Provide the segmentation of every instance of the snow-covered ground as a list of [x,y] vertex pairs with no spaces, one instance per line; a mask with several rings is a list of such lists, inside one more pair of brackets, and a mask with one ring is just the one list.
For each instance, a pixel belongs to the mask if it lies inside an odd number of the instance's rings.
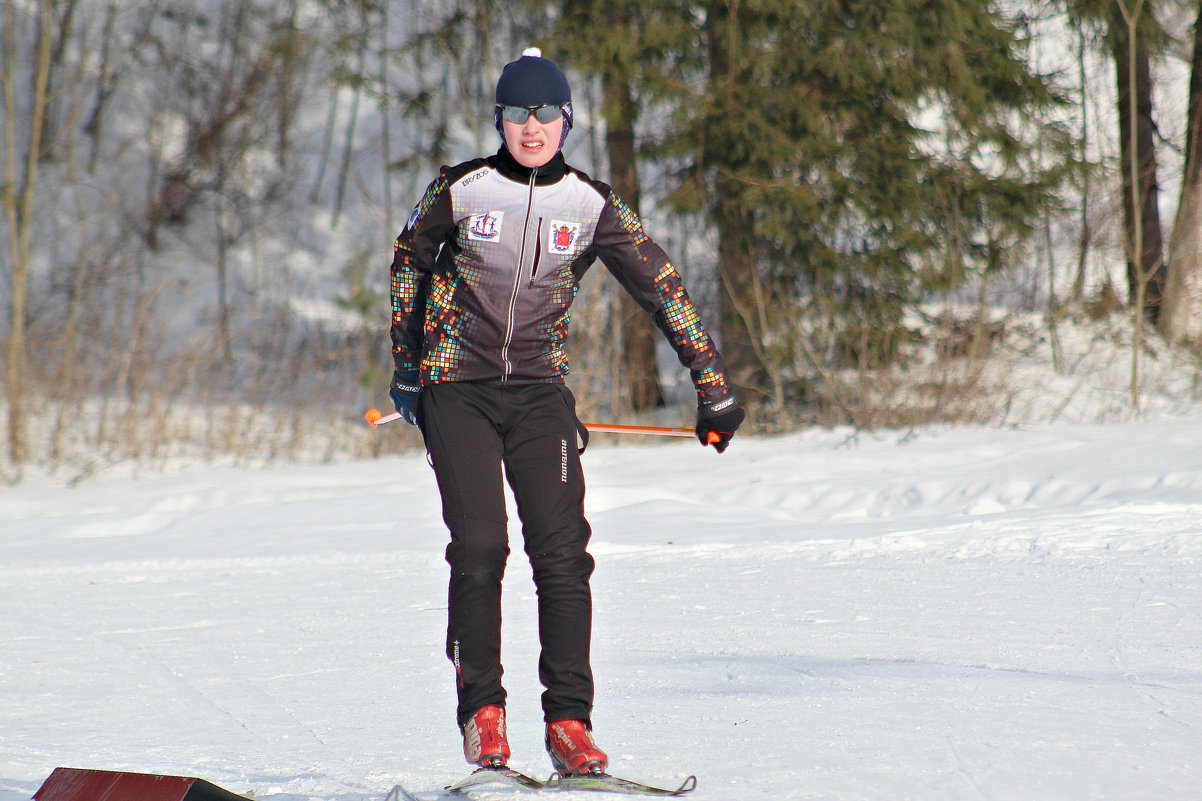
[[[596,731],[617,775],[668,784],[697,773],[696,799],[1034,800],[1202,799],[1202,414],[1154,421],[999,428],[932,428],[877,434],[814,430],[776,438],[740,438],[721,456],[690,442],[617,447],[597,442],[585,456],[594,544]],[[27,800],[56,765],[197,776],[258,799],[377,801],[399,780],[424,799],[466,771],[453,718],[453,688],[444,645],[445,541],[431,470],[416,455],[338,465],[251,469],[201,468],[95,478],[69,489],[38,479],[0,493],[0,801]],[[533,591],[514,524],[515,552],[506,581],[505,648],[514,766],[541,776],[551,772],[542,750]],[[529,796],[504,788],[472,795],[501,800]]]

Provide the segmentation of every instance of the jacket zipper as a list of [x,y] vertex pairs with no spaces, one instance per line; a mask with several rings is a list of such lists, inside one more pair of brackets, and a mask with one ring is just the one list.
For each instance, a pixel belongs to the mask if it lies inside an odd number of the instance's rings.
[[507,381],[513,369],[513,365],[509,360],[509,350],[515,330],[516,323],[515,318],[516,304],[523,271],[522,267],[525,257],[528,225],[533,206],[533,198],[537,175],[537,168],[531,171],[528,193],[528,202],[523,227],[523,235],[507,312],[506,332],[501,352],[502,366],[503,370],[501,378],[502,382]]

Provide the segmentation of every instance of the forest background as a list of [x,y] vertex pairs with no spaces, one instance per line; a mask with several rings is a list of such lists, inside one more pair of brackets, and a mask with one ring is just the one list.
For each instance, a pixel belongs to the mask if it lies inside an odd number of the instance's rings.
[[[1015,377],[991,368],[991,354],[1021,336],[1044,343],[1057,372],[1073,370],[1057,346],[1066,327],[1096,320],[1092,332],[1125,348],[1129,408],[1139,411],[1144,360],[1169,348],[1198,395],[1202,336],[1202,55],[1198,0],[1068,0],[999,3],[976,0],[641,2],[433,2],[425,0],[4,0],[0,34],[1,359],[4,379],[0,481],[17,482],[31,466],[80,478],[119,460],[359,458],[421,442],[408,426],[369,433],[360,413],[385,400],[390,373],[387,280],[392,241],[438,167],[497,150],[491,95],[501,67],[533,44],[568,70],[577,120],[565,148],[569,162],[612,184],[670,253],[721,345],[749,411],[748,432],[774,432],[811,424],[895,426],[937,421],[997,422]],[[648,322],[598,264],[581,285],[569,349],[582,418],[687,424],[694,401],[687,380]]]

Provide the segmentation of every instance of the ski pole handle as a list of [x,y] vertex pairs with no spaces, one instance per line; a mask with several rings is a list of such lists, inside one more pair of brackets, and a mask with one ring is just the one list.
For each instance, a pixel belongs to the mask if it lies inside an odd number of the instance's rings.
[[403,416],[398,412],[394,412],[387,415],[382,415],[378,409],[373,408],[364,413],[364,417],[367,423],[374,429],[380,425],[400,419]]

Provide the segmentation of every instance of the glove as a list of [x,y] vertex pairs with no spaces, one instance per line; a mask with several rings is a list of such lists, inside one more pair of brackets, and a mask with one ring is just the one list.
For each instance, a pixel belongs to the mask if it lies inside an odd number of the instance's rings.
[[395,408],[407,422],[415,426],[419,425],[416,413],[416,401],[421,389],[419,372],[411,370],[409,371],[395,371],[390,388],[389,395]]
[[725,399],[714,403],[701,402],[698,407],[696,433],[701,444],[713,446],[718,453],[724,452],[733,436],[745,418],[745,411],[736,396],[732,395]]

